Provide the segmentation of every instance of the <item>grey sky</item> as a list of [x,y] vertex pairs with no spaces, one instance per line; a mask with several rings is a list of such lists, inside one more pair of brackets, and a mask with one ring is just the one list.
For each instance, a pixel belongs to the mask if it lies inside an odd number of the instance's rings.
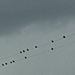
[[[59,25],[53,25],[53,23],[57,22],[58,19],[58,21],[61,20],[61,21],[64,20],[63,23],[65,20],[66,18],[66,23],[69,19],[69,18],[73,17],[75,14],[75,8],[74,10],[75,6],[75,0],[67,0],[69,1],[65,0],[61,1],[62,0],[18,0],[14,1],[16,0],[11,1],[13,0],[9,0],[5,1],[7,0],[3,0],[1,1],[0,2],[0,36],[6,35],[8,34],[10,35],[13,31],[18,32],[19,32],[18,30],[24,26],[28,26],[29,22],[30,23],[38,21],[37,22],[45,21],[49,20],[50,23],[52,23],[48,25],[52,27],[56,26],[56,27]],[[65,26],[65,24],[62,25]],[[40,26],[42,26],[41,24]]]
[[[56,48],[69,43],[75,41],[75,35],[74,35],[70,37],[66,37],[66,39],[64,39],[61,37],[64,35],[69,35],[75,32],[75,0],[15,0],[4,0],[0,1],[0,52],[0,59],[4,58],[19,52],[21,50],[29,48],[30,49],[30,51],[25,53],[25,54],[14,56],[4,60],[0,60],[0,64],[7,62],[8,64],[8,66],[0,67],[0,74],[3,75],[22,75],[20,74],[27,75],[75,75],[75,54],[75,44],[68,45],[64,47],[56,49]],[[54,44],[49,44],[44,46],[38,47],[38,49],[31,50],[35,45],[42,45],[49,42],[50,40],[59,39],[57,38],[62,38],[62,39],[54,42]],[[55,48],[54,51],[50,51],[44,54],[29,58],[29,57],[36,54],[43,52],[50,49],[51,47]],[[27,56],[28,58],[27,60],[24,60],[16,62],[13,64],[9,64],[10,60],[14,59],[16,61],[21,58],[24,58],[24,56]]]

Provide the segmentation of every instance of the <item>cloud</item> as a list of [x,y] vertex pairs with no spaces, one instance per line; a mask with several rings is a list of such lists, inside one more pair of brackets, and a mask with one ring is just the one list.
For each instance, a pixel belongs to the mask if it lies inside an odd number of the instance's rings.
[[[69,19],[75,15],[75,9],[74,11],[75,5],[75,0],[67,0],[69,1],[65,0],[61,1],[63,0],[25,0],[27,1],[23,0],[15,0],[17,1],[13,0],[14,1],[10,0],[6,0],[8,1],[3,0],[1,1],[0,2],[0,36],[8,35],[9,33],[9,35],[13,33],[14,32],[18,32],[20,29],[21,28],[25,26],[25,27],[29,25],[34,22],[35,22],[39,23],[38,22],[42,23],[44,21],[44,22],[46,21],[50,21],[48,25],[52,27],[52,26],[55,27],[53,26],[57,27],[59,25],[54,25],[54,23],[58,22],[62,22],[61,26],[65,24],[62,23],[67,22],[68,22]],[[40,25],[43,26],[42,24]]]

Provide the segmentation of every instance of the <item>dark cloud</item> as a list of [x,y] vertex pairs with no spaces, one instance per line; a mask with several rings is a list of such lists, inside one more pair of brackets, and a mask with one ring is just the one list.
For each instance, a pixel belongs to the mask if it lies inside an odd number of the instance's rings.
[[[65,0],[9,0],[5,1],[7,0],[3,0],[1,1],[0,2],[0,36],[10,34],[14,31],[16,32],[18,30],[22,27],[25,26],[29,25],[27,24],[29,23],[37,21],[37,22],[41,21],[40,22],[44,20],[44,21],[50,19],[50,21],[54,22],[56,18],[57,19],[62,19],[60,20],[64,19],[68,20],[66,19],[71,18],[68,16],[72,16],[71,17],[75,15],[75,0],[67,0],[69,1]],[[51,27],[51,24],[50,25]]]

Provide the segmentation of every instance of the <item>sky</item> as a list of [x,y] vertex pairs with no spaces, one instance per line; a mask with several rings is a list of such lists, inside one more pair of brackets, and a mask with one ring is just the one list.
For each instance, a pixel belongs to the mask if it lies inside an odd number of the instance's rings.
[[[7,62],[9,64],[6,66],[0,66],[0,74],[3,75],[22,75],[44,75],[75,75],[75,70],[74,72],[75,66],[75,49],[75,43],[73,43],[75,40],[75,35],[73,35],[70,34],[74,34],[75,32],[75,0],[6,0],[1,0],[0,3],[0,52],[0,64]],[[23,50],[23,48],[26,52],[21,54],[20,55],[19,51]],[[14,59],[15,61],[15,63],[10,64],[9,62]],[[54,43],[51,43],[51,40],[55,40]],[[38,48],[36,49],[34,48],[37,44]],[[65,37],[67,38],[63,38],[63,35],[67,36]],[[28,47],[29,51],[28,52],[26,50]],[[27,59],[24,59],[25,56],[27,56]],[[54,50],[51,50],[51,49],[53,46]],[[47,43],[49,44],[45,45],[43,45]],[[19,55],[14,55],[14,54],[18,54]],[[13,55],[15,56],[10,56]],[[7,59],[2,59],[5,58]],[[44,52],[46,53],[43,53]],[[7,58],[8,57],[10,58]],[[23,60],[20,60],[21,59]]]

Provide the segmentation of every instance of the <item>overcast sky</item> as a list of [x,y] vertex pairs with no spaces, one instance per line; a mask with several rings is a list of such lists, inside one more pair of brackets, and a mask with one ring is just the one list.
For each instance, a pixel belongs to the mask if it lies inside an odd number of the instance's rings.
[[[60,47],[64,45],[72,42],[75,41],[75,35],[69,36],[68,38],[68,35],[73,34],[75,31],[75,0],[1,0],[0,3],[0,52],[0,59],[4,58],[19,52],[20,51],[24,49],[26,50],[28,47],[30,50],[31,51],[25,53],[14,56],[11,57],[4,60],[0,60],[0,64],[7,62],[8,64],[9,65],[2,67],[1,65],[0,68],[0,74],[3,75],[41,75],[75,75],[75,54],[75,44],[70,44],[66,46],[62,47]],[[54,42],[53,45],[51,42],[50,44],[39,47],[39,46],[44,44],[47,43],[53,39],[54,40],[60,39],[58,38],[62,38],[63,39]],[[43,54],[37,56],[33,56],[34,55],[48,50],[50,50],[50,51]],[[29,57],[25,60],[19,61],[17,60],[25,57],[23,56],[25,56]],[[16,62],[12,64],[9,63],[13,58]],[[55,48],[52,52],[50,49],[51,47]],[[64,40],[62,37],[64,34],[66,37]],[[34,47],[36,44],[38,47],[36,50]],[[31,55],[32,57],[30,58]],[[33,47],[33,51],[32,49]],[[61,48],[58,48],[59,47]]]

